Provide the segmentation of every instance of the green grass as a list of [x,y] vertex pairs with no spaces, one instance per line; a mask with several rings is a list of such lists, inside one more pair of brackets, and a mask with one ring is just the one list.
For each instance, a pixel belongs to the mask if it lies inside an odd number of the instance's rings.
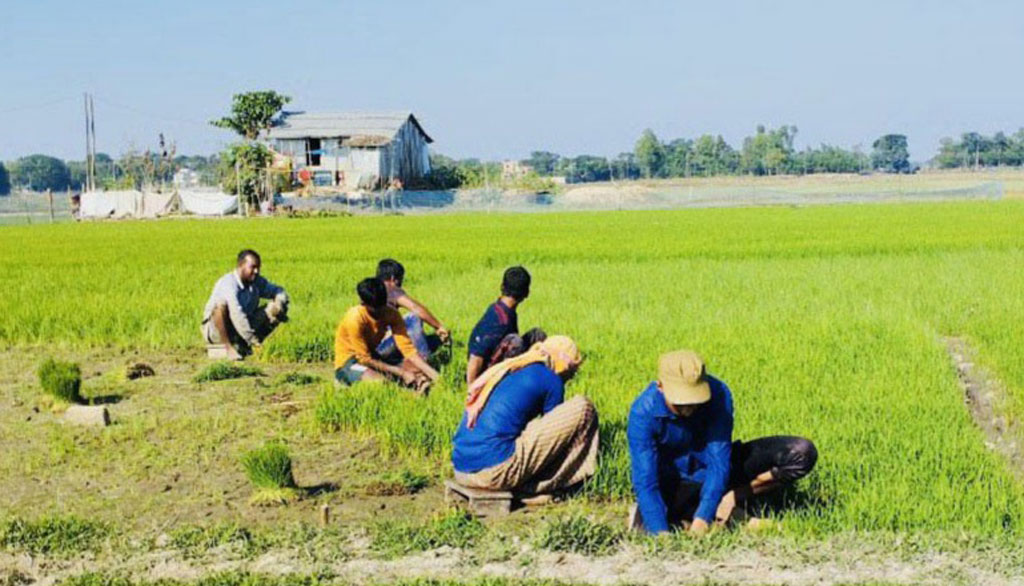
[[471,548],[486,532],[484,525],[469,516],[464,512],[452,509],[436,516],[426,523],[418,522],[387,520],[373,524],[370,529],[371,542],[370,547],[373,551],[385,557],[392,557],[444,547],[463,548]]
[[620,527],[614,527],[605,523],[595,522],[583,515],[577,513],[548,520],[541,530],[536,541],[538,547],[552,551],[576,553],[588,555],[602,555],[612,553],[623,538],[626,532]]
[[[315,412],[323,430],[352,429],[375,435],[388,450],[418,456],[443,471],[462,406],[465,339],[485,307],[497,296],[502,269],[524,263],[535,277],[531,296],[520,309],[519,324],[574,336],[587,359],[568,393],[591,396],[600,412],[602,450],[598,475],[586,490],[595,499],[629,499],[629,462],[624,435],[627,407],[654,375],[658,353],[680,347],[696,348],[706,357],[709,369],[732,387],[737,410],[736,437],[743,439],[778,433],[808,435],[820,449],[818,468],[798,485],[779,514],[785,534],[814,537],[849,531],[904,533],[959,531],[988,537],[1024,534],[1024,491],[970,421],[940,335],[966,336],[981,361],[1006,384],[1010,417],[1024,416],[1024,350],[1019,323],[1024,311],[1024,229],[1024,202],[997,202],[528,215],[483,215],[267,220],[254,232],[250,222],[168,222],[11,227],[0,230],[0,249],[19,250],[18,255],[0,255],[0,274],[6,274],[13,300],[0,316],[0,343],[162,349],[201,348],[196,317],[214,280],[230,268],[237,249],[251,246],[262,252],[264,275],[287,287],[293,300],[292,318],[267,341],[262,355],[268,360],[328,361],[337,319],[356,299],[353,288],[384,257],[400,258],[408,270],[406,288],[454,330],[455,358],[425,401],[386,384],[324,391]],[[76,296],[73,306],[47,293],[56,288]],[[176,296],[163,294],[167,282],[182,284]]]
[[210,550],[225,546],[231,546],[238,547],[245,554],[252,555],[266,550],[269,546],[268,541],[258,534],[247,528],[235,523],[218,523],[213,525],[203,526],[196,526],[188,525],[176,528],[169,535],[169,546],[182,551],[187,557],[195,557],[203,554]]
[[57,556],[78,556],[88,551],[95,551],[112,532],[108,525],[75,517],[50,516],[34,520],[15,518],[9,519],[0,524],[0,547],[13,551],[24,551],[34,554],[45,554]]
[[322,379],[318,376],[303,372],[291,371],[278,376],[275,380],[276,384],[283,385],[288,385],[303,386],[313,384],[321,381]]
[[79,365],[72,363],[59,361],[49,358],[40,365],[37,371],[39,382],[42,389],[56,401],[63,404],[73,404],[82,402],[82,398],[80,393],[82,380]]
[[196,382],[211,382],[249,377],[258,377],[264,375],[263,371],[258,368],[249,365],[229,362],[216,362],[211,364],[195,375],[193,379]]
[[286,503],[297,497],[298,493],[292,471],[292,462],[288,448],[281,442],[271,441],[258,448],[245,453],[240,460],[249,480],[253,485],[255,489],[251,502],[256,504]]

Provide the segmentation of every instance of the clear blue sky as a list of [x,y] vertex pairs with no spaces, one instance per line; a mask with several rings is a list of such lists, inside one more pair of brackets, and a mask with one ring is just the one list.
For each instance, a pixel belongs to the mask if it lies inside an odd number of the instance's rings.
[[758,125],[796,124],[798,147],[823,143],[869,148],[876,136],[890,131],[908,134],[914,160],[932,157],[940,138],[968,130],[1013,132],[1024,124],[1024,3],[1011,1],[707,2],[408,1],[318,2],[187,0],[164,2],[52,1],[8,2],[0,21],[0,160],[41,152],[68,158],[84,158],[82,91],[95,93],[98,149],[116,155],[131,147],[154,147],[160,130],[177,142],[179,153],[213,153],[231,139],[229,133],[204,123],[226,112],[233,92],[272,88],[294,97],[290,108],[313,110],[413,110],[436,140],[435,151],[460,157],[519,158],[536,149],[575,154],[612,155],[631,148],[641,130],[650,126],[663,140],[719,132],[735,146]]

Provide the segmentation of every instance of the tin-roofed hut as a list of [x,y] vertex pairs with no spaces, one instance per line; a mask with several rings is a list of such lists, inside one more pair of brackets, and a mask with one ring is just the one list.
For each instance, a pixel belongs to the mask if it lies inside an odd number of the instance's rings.
[[430,172],[428,144],[434,142],[410,112],[392,113],[326,113],[284,112],[268,133],[268,140],[275,151],[291,159],[293,169],[309,169],[317,185],[331,185],[346,188],[372,188],[387,185],[391,179],[400,179],[404,185],[416,184]]

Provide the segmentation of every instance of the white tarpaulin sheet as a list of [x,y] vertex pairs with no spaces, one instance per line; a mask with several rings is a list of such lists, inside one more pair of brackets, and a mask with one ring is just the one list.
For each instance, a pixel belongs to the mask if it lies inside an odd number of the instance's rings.
[[174,194],[146,193],[135,191],[109,191],[105,192],[84,192],[81,197],[81,218],[154,218],[173,211]]
[[238,207],[238,197],[221,193],[183,190],[178,193],[183,211],[198,215],[222,216],[237,212]]

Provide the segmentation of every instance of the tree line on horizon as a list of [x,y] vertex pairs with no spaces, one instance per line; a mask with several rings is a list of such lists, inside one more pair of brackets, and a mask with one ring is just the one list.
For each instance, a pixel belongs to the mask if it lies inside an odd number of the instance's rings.
[[[729,175],[801,175],[819,173],[912,172],[905,134],[886,134],[873,142],[871,153],[825,144],[798,150],[794,146],[797,127],[785,125],[772,129],[759,125],[737,150],[719,135],[704,134],[694,139],[680,138],[663,143],[651,129],[644,130],[632,149],[612,158],[587,154],[569,157],[548,151],[535,151],[521,162],[532,170],[517,182],[521,187],[542,189],[551,185],[550,177],[564,177],[568,183],[655,178],[702,177]],[[97,184],[104,189],[137,189],[147,182],[158,181],[169,182],[176,169],[187,168],[199,173],[201,185],[218,185],[235,172],[234,151],[204,156],[175,155],[173,144],[166,148],[162,143],[157,151],[129,151],[116,160],[104,152],[96,155]],[[1024,128],[1010,135],[1000,131],[989,137],[976,132],[963,133],[958,139],[944,137],[930,164],[941,169],[972,169],[1024,166]],[[81,190],[85,183],[85,161],[66,161],[48,155],[34,154],[9,162],[0,162],[0,195],[8,195],[14,188],[36,191]],[[502,164],[471,158],[457,160],[437,153],[431,155],[432,174],[427,186],[437,188],[497,186],[503,183]]]

